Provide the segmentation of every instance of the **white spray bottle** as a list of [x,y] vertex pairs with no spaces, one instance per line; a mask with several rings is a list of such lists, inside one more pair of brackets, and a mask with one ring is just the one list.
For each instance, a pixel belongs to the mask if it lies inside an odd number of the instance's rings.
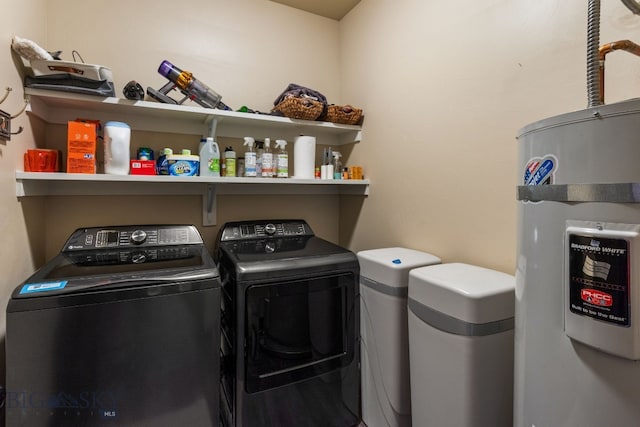
[[273,178],[274,174],[273,154],[270,147],[270,138],[265,138],[264,145],[264,151],[262,154],[262,171],[261,176],[267,178]]
[[341,152],[333,151],[333,179],[342,179],[342,163],[340,159],[342,155],[341,156]]
[[286,150],[287,140],[276,140],[275,148],[277,150],[275,163],[276,173],[277,178],[288,178],[288,154]]
[[255,141],[253,137],[244,137],[244,145],[248,146],[248,150],[245,154],[245,177],[257,177],[256,166],[256,154],[253,150],[254,145]]

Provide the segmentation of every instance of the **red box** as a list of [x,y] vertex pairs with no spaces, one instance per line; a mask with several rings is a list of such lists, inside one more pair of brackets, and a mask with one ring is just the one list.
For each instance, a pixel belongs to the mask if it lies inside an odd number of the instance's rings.
[[156,165],[154,160],[130,160],[130,175],[156,175]]

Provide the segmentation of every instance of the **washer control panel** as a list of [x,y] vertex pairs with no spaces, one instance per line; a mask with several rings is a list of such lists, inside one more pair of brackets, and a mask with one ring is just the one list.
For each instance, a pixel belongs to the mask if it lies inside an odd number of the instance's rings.
[[97,227],[77,229],[65,244],[62,252],[79,251],[97,249],[168,246],[198,244],[203,244],[201,236],[194,225],[142,225],[136,226]]
[[84,266],[113,265],[130,264],[140,264],[148,262],[170,261],[189,258],[194,256],[196,249],[191,246],[168,246],[164,247],[121,248],[112,248],[101,250],[75,251],[66,254],[75,265]]
[[304,220],[264,220],[262,221],[253,221],[233,222],[225,224],[220,232],[219,241],[248,240],[269,237],[286,237],[315,236],[309,225]]

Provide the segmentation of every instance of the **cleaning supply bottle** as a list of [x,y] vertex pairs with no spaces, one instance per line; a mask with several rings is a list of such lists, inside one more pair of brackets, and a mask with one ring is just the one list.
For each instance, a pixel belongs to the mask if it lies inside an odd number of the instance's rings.
[[104,170],[106,174],[124,175],[128,175],[130,170],[130,149],[131,129],[129,125],[122,122],[112,121],[108,121],[104,126],[103,130],[104,134]]
[[342,167],[342,163],[340,159],[342,155],[341,154],[340,152],[334,151],[333,154],[333,178],[336,179],[342,179],[342,173],[343,169]]
[[262,155],[264,151],[264,143],[261,141],[256,141],[256,169],[257,177],[261,177],[262,175]]
[[262,171],[261,176],[267,178],[272,178],[274,175],[273,154],[270,147],[270,138],[265,138],[264,145],[264,151],[262,155]]
[[248,147],[245,153],[245,157],[244,174],[245,177],[257,177],[256,166],[256,154],[253,150],[254,145],[255,141],[253,137],[244,137],[244,145]]
[[201,145],[199,154],[200,156],[200,176],[205,176],[220,177],[220,154],[219,147],[212,137],[207,137],[202,145]]
[[157,175],[169,175],[168,164],[167,156],[173,155],[173,150],[170,148],[165,148],[160,151],[156,163]]
[[276,140],[275,148],[277,150],[275,163],[276,173],[277,178],[288,178],[288,154],[286,150],[287,140]]
[[334,180],[334,166],[332,162],[333,157],[332,153],[332,149],[330,146],[327,150],[326,147],[323,151],[323,157],[321,168],[321,180]]
[[225,149],[225,157],[226,177],[236,177],[236,154],[231,145]]

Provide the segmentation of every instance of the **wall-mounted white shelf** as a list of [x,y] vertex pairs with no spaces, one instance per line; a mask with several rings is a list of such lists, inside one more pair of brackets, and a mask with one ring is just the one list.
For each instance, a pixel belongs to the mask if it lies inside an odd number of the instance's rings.
[[[150,101],[135,101],[112,97],[102,97],[57,91],[25,88],[25,94],[29,100],[28,112],[51,124],[64,124],[76,118],[96,119],[104,122],[112,120],[126,122],[136,131],[151,131],[169,133],[239,137],[250,135],[292,141],[297,136],[302,134],[315,136],[318,144],[335,146],[361,141],[361,127],[314,121],[298,120],[275,116],[210,109],[189,105],[176,105]],[[202,195],[203,225],[216,225],[216,194],[240,194],[244,195],[263,194],[283,195],[328,194],[368,195],[369,180],[337,180],[241,178],[187,177],[91,174],[39,173],[17,171],[16,176],[16,193],[18,197],[59,195],[70,196],[105,195]]]
[[41,196],[134,195],[202,195],[203,225],[216,225],[216,195],[238,194],[245,195],[281,195],[326,194],[368,195],[369,187],[369,180],[323,180],[288,178],[284,179],[272,178],[188,177],[126,175],[47,173],[16,171],[16,193],[17,197]]
[[43,119],[46,123],[63,124],[76,118],[98,119],[103,122],[111,120],[122,121],[131,125],[133,130],[164,132],[199,135],[210,135],[239,138],[244,136],[269,137],[273,140],[278,139],[286,139],[291,145],[295,137],[301,134],[315,136],[318,144],[325,145],[342,145],[361,141],[361,126],[347,125],[316,121],[298,120],[263,114],[245,113],[204,108],[194,105],[180,105],[168,104],[152,101],[136,101],[112,97],[103,97],[48,90],[25,88],[25,94],[30,102],[27,112]]

